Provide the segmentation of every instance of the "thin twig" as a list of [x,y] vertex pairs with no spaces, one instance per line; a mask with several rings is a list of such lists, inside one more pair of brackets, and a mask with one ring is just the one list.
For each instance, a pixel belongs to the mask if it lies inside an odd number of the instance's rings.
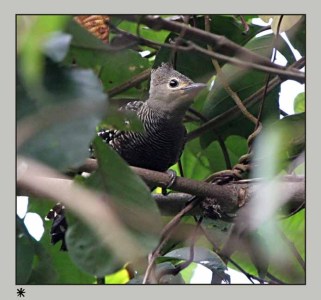
[[[225,259],[235,266],[238,270],[246,276],[252,284],[256,284],[253,281],[253,279],[257,280],[261,283],[265,282],[270,284],[281,283],[274,280],[272,279],[271,281],[267,280],[263,280],[260,278],[254,275],[249,273],[246,271],[237,263],[232,259],[229,257],[225,257],[224,255],[224,259]],[[211,244],[212,244],[214,251],[219,253],[219,248],[215,241],[213,239],[208,233],[206,229],[202,226],[201,225],[201,229],[204,235]]]
[[[232,167],[232,166],[228,151],[223,138],[221,136],[215,129],[213,129],[214,133],[217,137],[217,139],[221,148],[224,158],[226,166],[226,169],[231,169]],[[188,111],[199,118],[203,123],[208,121],[208,119],[200,113],[197,111],[191,108]]]
[[242,15],[239,15],[241,22],[244,28],[244,32],[242,33],[247,34],[250,28],[249,26]]
[[[259,123],[262,119],[263,111],[267,93],[267,89],[269,82],[271,78],[271,73],[268,73],[266,79],[265,88],[264,92],[260,106],[258,116],[258,120],[256,126],[257,129],[259,125]],[[273,62],[275,62],[276,56],[277,50],[276,52],[276,47],[279,37],[279,33],[280,27],[283,17],[283,15],[281,15],[277,27],[277,32],[275,37],[273,40],[272,52],[274,48],[274,51],[273,56],[271,60]]]
[[293,243],[288,238],[280,228],[277,228],[277,230],[279,234],[284,241],[287,245],[293,254],[304,271],[306,270],[306,266],[305,262],[296,248]]
[[267,272],[266,276],[275,282],[279,284],[288,284],[286,283],[285,282],[280,280],[281,279],[276,278],[275,276],[268,272]]
[[181,177],[184,177],[184,170],[182,164],[181,157],[178,161],[178,166],[179,172]]
[[103,277],[98,277],[96,278],[97,284],[98,285],[105,285],[105,278]]
[[162,272],[160,273],[158,277],[160,278],[166,275],[170,274],[174,276],[189,266],[194,260],[194,249],[197,233],[199,229],[203,218],[202,217],[197,220],[197,225],[194,229],[191,237],[190,254],[189,259],[179,264],[173,269],[166,269]]
[[[176,67],[176,63],[177,53],[178,48],[183,41],[183,38],[186,32],[186,28],[188,28],[187,27],[183,28],[176,39],[171,52],[169,61],[173,61],[173,66]],[[184,24],[188,24],[189,22],[189,16],[185,16],[183,17],[184,21]]]
[[106,91],[110,98],[111,97],[121,93],[122,92],[136,86],[140,83],[148,79],[150,76],[151,69],[149,68],[136,75],[127,81],[111,89]]
[[[193,131],[189,132],[187,136],[187,140],[189,141],[201,135],[207,131],[216,128],[223,126],[241,114],[241,113],[236,105],[228,110],[214,118],[209,121]],[[260,101],[264,93],[265,87],[263,87],[244,100],[244,105],[248,108]],[[268,85],[267,92],[269,92],[284,81],[281,78],[277,77],[271,80]],[[305,65],[305,58],[303,57],[292,65],[296,67],[301,68]]]
[[148,266],[145,273],[143,281],[143,284],[146,284],[152,271],[156,259],[159,255],[161,250],[170,237],[173,230],[179,223],[182,217],[189,211],[195,207],[198,203],[197,201],[192,201],[194,202],[191,202],[178,213],[170,222],[166,224],[162,231],[161,236],[159,243],[155,249],[154,250],[150,257]]
[[281,76],[283,80],[288,79],[292,79],[302,83],[305,82],[305,74],[302,72],[293,68],[285,68],[275,64],[272,66],[261,65],[250,60],[241,59],[216,52],[215,53],[205,49],[190,41],[186,41],[186,46],[176,45],[178,44],[161,43],[153,41],[140,37],[119,29],[115,25],[110,25],[120,34],[127,36],[138,43],[151,47],[158,49],[161,47],[164,47],[187,52],[194,50],[198,52],[202,53],[219,60],[228,62],[236,65],[243,68],[249,69],[253,69],[264,72],[269,72],[273,74]]
[[[139,20],[141,23],[146,25],[153,29],[158,30],[163,29],[178,33],[179,34],[182,30],[182,29],[186,28],[185,35],[188,39],[197,40],[201,42],[205,42],[209,44],[219,53],[224,53],[225,55],[230,57],[238,55],[244,61],[277,69],[284,70],[284,68],[269,61],[268,59],[250,51],[250,50],[244,48],[222,36],[207,32],[203,30],[193,27],[189,27],[184,24],[166,20],[158,16],[139,16],[129,15],[131,16],[121,16],[128,21],[137,22],[139,18]],[[302,81],[305,77],[304,74],[298,72],[295,74],[293,74],[297,79]]]
[[201,53],[205,54],[218,60],[227,62],[246,69],[252,69],[264,72],[269,72],[276,75],[281,76],[283,80],[288,79],[296,80],[301,83],[305,83],[305,74],[298,70],[289,67],[287,68],[280,69],[272,67],[257,64],[250,61],[246,61],[239,59],[236,57],[230,57],[226,55],[215,52],[210,51],[203,48],[192,42],[188,41],[186,46],[179,49],[183,51],[188,51],[195,50]]
[[285,110],[280,109],[279,110],[281,115],[283,116],[287,116],[289,114],[284,111]]
[[[217,78],[221,83],[228,95],[233,99],[235,103],[244,115],[247,118],[255,124],[256,124],[257,120],[251,113],[247,110],[242,101],[239,97],[236,92],[233,91],[228,82],[228,81],[217,60],[212,58],[212,62],[217,74]],[[205,30],[206,32],[210,32],[210,20],[208,15],[206,15],[205,18]],[[213,48],[208,44],[207,46],[209,51],[214,52]]]
[[[216,71],[218,80],[220,81],[226,92],[234,101],[237,106],[246,118],[250,120],[254,125],[258,125],[255,130],[248,138],[248,156],[251,152],[251,145],[254,139],[259,133],[261,128],[259,120],[253,115],[249,112],[236,92],[234,92],[229,84],[227,79],[218,62],[216,59],[212,58],[212,62],[214,67]],[[244,157],[245,156],[241,157],[238,165],[233,168],[233,172],[235,169],[235,175],[244,172],[243,167],[240,166],[244,164]],[[204,19],[205,21],[205,31],[208,32],[210,31],[210,20],[208,15],[205,15]],[[208,43],[207,48],[212,52],[214,52],[212,47]]]

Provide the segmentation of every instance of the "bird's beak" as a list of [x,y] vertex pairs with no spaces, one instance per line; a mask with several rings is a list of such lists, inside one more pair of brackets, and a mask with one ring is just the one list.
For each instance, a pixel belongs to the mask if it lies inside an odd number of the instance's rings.
[[199,91],[206,87],[208,85],[201,83],[193,83],[189,85],[182,88],[183,91],[190,95],[194,97],[195,96],[197,95]]

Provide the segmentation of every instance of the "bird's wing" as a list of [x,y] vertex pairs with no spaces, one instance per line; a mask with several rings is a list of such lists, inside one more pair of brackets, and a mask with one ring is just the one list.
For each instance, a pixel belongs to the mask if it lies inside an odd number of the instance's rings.
[[[101,128],[97,133],[98,137],[99,135],[105,143],[110,145],[113,146],[113,142],[118,136],[122,135],[124,131],[123,130],[111,129],[105,129]],[[133,112],[137,114],[140,109],[144,103],[143,101],[131,101],[133,102],[129,102],[125,105],[120,107],[119,110],[122,111],[129,111]],[[92,146],[90,146],[90,149],[91,157],[94,157]],[[127,122],[129,121],[124,121]]]

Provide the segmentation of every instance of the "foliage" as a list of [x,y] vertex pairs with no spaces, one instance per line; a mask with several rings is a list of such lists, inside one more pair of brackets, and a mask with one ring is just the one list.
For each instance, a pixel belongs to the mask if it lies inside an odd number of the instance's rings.
[[[88,148],[92,141],[98,161],[98,169],[87,178],[73,174],[73,181],[88,190],[109,195],[111,208],[117,221],[114,228],[108,228],[107,245],[84,218],[72,210],[66,214],[70,225],[66,237],[69,252],[59,251],[59,245],[52,246],[49,239],[50,223],[45,221],[45,232],[40,241],[36,241],[29,233],[22,219],[17,217],[16,244],[17,261],[16,284],[92,284],[103,277],[106,284],[141,284],[148,265],[147,254],[155,250],[161,238],[162,229],[172,218],[162,216],[146,184],[128,166],[119,155],[102,143],[99,138],[93,139],[98,125],[124,129],[124,120],[129,120],[133,130],[141,130],[141,124],[134,118],[118,111],[116,106],[132,99],[147,98],[149,82],[146,76],[131,85],[131,80],[163,62],[171,60],[177,69],[195,81],[208,83],[208,90],[200,93],[192,107],[203,115],[200,120],[195,116],[186,118],[186,127],[191,133],[210,120],[217,119],[216,125],[188,141],[181,158],[185,177],[202,181],[212,174],[236,165],[242,156],[249,151],[247,140],[256,127],[239,109],[225,87],[226,83],[244,101],[278,77],[263,71],[218,60],[226,82],[221,81],[211,56],[196,49],[178,50],[174,46],[188,47],[188,41],[206,50],[210,49],[205,41],[163,28],[149,28],[139,19],[131,19],[112,16],[110,22],[109,44],[100,40],[78,24],[71,16],[17,16],[18,45],[17,50],[17,154],[37,160],[62,173],[69,174],[70,170],[81,166],[89,155]],[[237,247],[229,260],[221,252],[232,230],[231,220],[183,217],[180,225],[186,225],[182,238],[170,237],[156,260],[155,276],[160,284],[187,284],[198,263],[212,270],[212,285],[230,281],[227,268],[239,266],[250,277],[268,281],[293,284],[305,284],[305,272],[297,256],[305,261],[305,211],[281,210],[246,236],[242,242],[247,247]],[[305,175],[298,166],[297,158],[305,151],[305,93],[299,94],[294,101],[294,114],[280,120],[279,99],[280,85],[285,75],[272,89],[268,90],[263,102],[262,97],[247,104],[248,111],[255,116],[261,114],[264,131],[277,133],[264,142],[267,149],[274,139],[282,141],[270,151],[261,151],[256,158],[267,168],[257,175],[273,179],[289,172]],[[210,33],[221,36],[241,47],[270,60],[274,47],[285,57],[288,66],[296,62],[295,57],[287,43],[276,32],[268,33],[269,28],[252,24],[251,20],[258,16],[210,15]],[[305,19],[301,17],[284,27],[292,44],[305,56]],[[33,196],[29,198],[28,212],[37,212],[43,219],[54,204],[51,199]],[[116,224],[120,224],[124,233],[138,248],[121,249],[119,241],[127,239],[114,234],[119,230]],[[183,20],[204,32],[206,16],[198,15]],[[174,22],[183,23],[179,16],[161,16]],[[278,164],[271,175],[267,169],[274,162]],[[277,254],[283,250],[287,255],[283,262]],[[184,262],[188,268],[179,269]],[[276,242],[279,246],[277,251],[273,248]],[[171,168],[179,172],[176,164]],[[242,20],[249,25],[247,30]],[[280,231],[284,234],[274,237]],[[20,195],[25,191],[18,189]]]

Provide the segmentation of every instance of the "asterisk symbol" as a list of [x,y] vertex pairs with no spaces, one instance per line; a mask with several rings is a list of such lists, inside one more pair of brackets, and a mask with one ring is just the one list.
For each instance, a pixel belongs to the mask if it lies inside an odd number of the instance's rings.
[[25,297],[24,293],[25,295],[25,289],[21,288],[20,288],[18,289],[17,290],[17,296],[20,297]]

